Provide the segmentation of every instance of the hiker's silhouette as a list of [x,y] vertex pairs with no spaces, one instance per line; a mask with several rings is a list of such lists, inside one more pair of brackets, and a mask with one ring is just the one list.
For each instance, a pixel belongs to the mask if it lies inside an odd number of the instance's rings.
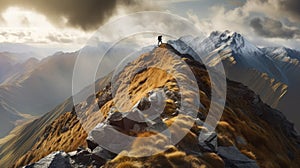
[[162,35],[158,36],[158,47],[161,43],[162,45]]

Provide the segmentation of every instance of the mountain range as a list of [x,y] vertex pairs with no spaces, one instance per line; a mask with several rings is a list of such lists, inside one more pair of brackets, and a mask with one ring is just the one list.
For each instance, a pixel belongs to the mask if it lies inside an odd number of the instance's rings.
[[[66,99],[72,95],[72,77],[76,59],[79,51],[67,53],[59,52],[40,60],[33,57],[27,57],[20,55],[7,52],[0,53],[1,61],[3,62],[0,67],[0,80],[2,76],[2,82],[0,82],[0,115],[2,116],[0,119],[0,138],[2,138],[9,134],[10,131],[20,124],[41,116],[50,111]],[[131,51],[132,49],[128,47],[121,46],[121,47],[108,54],[122,54],[126,50]],[[95,53],[94,48],[88,48],[91,53]],[[90,64],[91,60],[86,59],[86,64]],[[106,43],[101,43],[101,46],[106,46]],[[90,71],[87,67],[86,71]],[[83,83],[86,80],[82,79]],[[1,139],[0,141],[0,147],[1,145]]]
[[[234,32],[227,31],[223,32],[214,32],[208,37],[204,39],[187,36],[174,40],[155,48],[149,53],[145,53],[138,57],[135,62],[124,67],[118,76],[117,80],[120,96],[112,101],[112,90],[109,75],[100,79],[96,83],[97,92],[86,100],[73,106],[72,98],[68,98],[70,91],[72,73],[77,52],[73,53],[58,53],[41,61],[27,60],[22,65],[31,67],[10,79],[6,79],[0,86],[0,95],[7,95],[2,97],[3,109],[2,113],[9,117],[16,116],[10,123],[17,121],[22,114],[43,115],[14,129],[10,136],[6,138],[0,149],[0,165],[7,167],[18,167],[31,164],[27,167],[62,163],[72,167],[105,165],[103,167],[132,166],[139,167],[146,166],[150,167],[156,164],[162,164],[162,167],[178,165],[193,167],[205,166],[210,167],[238,167],[243,166],[258,167],[296,167],[300,166],[299,143],[299,137],[290,120],[297,124],[297,118],[293,118],[296,107],[298,83],[297,74],[299,70],[298,63],[300,56],[298,51],[281,47],[277,48],[259,48],[252,44],[239,34]],[[126,121],[126,115],[114,119],[113,114],[118,112],[113,110],[114,101],[120,102],[130,112],[134,112],[132,105],[136,104],[144,110],[148,94],[156,91],[156,89],[163,89],[166,94],[171,94],[165,99],[166,107],[160,117],[161,121],[155,120],[154,124],[164,125],[168,127],[179,117],[179,123],[175,124],[177,130],[170,133],[175,137],[190,117],[182,114],[177,110],[180,106],[178,93],[183,94],[199,94],[202,105],[191,129],[187,130],[187,135],[180,141],[172,146],[164,146],[166,150],[150,157],[143,158],[129,157],[128,156],[156,149],[158,144],[146,146],[137,141],[127,150],[117,155],[109,152],[100,144],[90,139],[92,131],[98,131],[96,126],[100,123],[108,128],[112,126],[124,133],[142,137],[157,132],[155,129],[151,131],[134,130],[121,123]],[[203,144],[199,139],[200,132],[207,129],[203,122],[207,115],[211,99],[211,83],[206,69],[215,65],[222,60],[227,78],[227,96],[224,112],[215,132],[207,132],[211,135],[217,134],[212,140],[214,143]],[[137,74],[133,73],[141,67],[148,67],[152,64],[171,68],[175,66],[185,68],[174,57],[174,55],[184,61],[192,70],[196,78],[199,89],[199,93],[192,91],[186,93],[178,91],[177,81],[169,74],[159,69],[153,68],[145,68]],[[125,86],[129,74],[135,75],[129,87],[130,99],[124,99],[123,94],[127,92]],[[158,132],[163,144],[167,144],[168,138]],[[208,60],[199,60],[194,50],[204,55],[202,57]],[[212,59],[212,53],[216,53],[220,56],[221,60]],[[142,123],[132,122],[140,127],[144,127]],[[283,112],[273,109],[278,106]],[[189,99],[183,102],[191,103]],[[166,65],[161,65],[161,60]]]
[[[6,62],[5,59],[0,59],[5,66],[1,66],[2,78],[0,86],[0,106],[1,122],[0,137],[7,135],[19,122],[17,121],[25,121],[34,117],[39,116],[52,109],[61,102],[70,96],[71,96],[72,74],[75,61],[75,53],[58,53],[42,60],[38,60],[35,58],[30,58],[20,61],[15,59],[10,55]],[[7,57],[8,53],[1,54],[0,56]]]
[[189,37],[183,37],[177,40],[168,42],[181,53],[191,53],[190,51],[194,49],[203,54],[200,57],[204,58],[207,66],[215,65],[220,60],[210,59],[211,53],[218,53],[221,58],[227,77],[232,80],[240,82],[247,86],[258,94],[262,100],[274,108],[281,110],[292,122],[296,124],[298,130],[300,127],[300,121],[298,116],[297,118],[297,103],[300,98],[299,91],[299,78],[297,77],[300,72],[299,62],[300,58],[300,51],[282,47],[271,47],[261,48],[256,46],[243,37],[241,34],[234,32],[227,31],[223,32],[213,32],[205,39]]

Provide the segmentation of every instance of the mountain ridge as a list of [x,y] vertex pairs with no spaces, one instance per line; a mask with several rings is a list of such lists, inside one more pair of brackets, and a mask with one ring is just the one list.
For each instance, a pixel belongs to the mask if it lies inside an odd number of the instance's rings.
[[[201,144],[199,147],[197,137],[200,129],[205,129],[203,126],[195,124],[186,137],[175,146],[166,152],[143,159],[131,157],[127,157],[121,154],[105,163],[104,167],[113,167],[120,166],[124,164],[134,166],[141,167],[145,165],[161,164],[172,165],[180,164],[193,167],[204,165],[208,167],[220,167],[239,164],[253,164],[253,160],[258,164],[265,167],[288,166],[296,167],[300,165],[299,156],[299,151],[295,145],[300,142],[297,134],[291,130],[291,125],[280,112],[273,109],[263,103],[257,95],[242,84],[228,80],[228,93],[225,110],[223,116],[216,129],[219,153],[203,150]],[[56,146],[67,144],[61,148],[67,152],[68,144],[73,128],[80,128],[81,123],[77,121],[76,127],[69,128],[57,135],[58,130],[55,126],[61,125],[59,128],[69,125],[74,122],[67,123],[75,114],[80,115],[91,115],[87,119],[85,124],[101,122],[101,118],[95,114],[102,113],[106,114],[113,105],[109,96],[111,91],[110,84],[105,83],[104,87],[100,87],[96,95],[77,105],[71,110],[64,110],[63,106],[56,112],[58,117],[47,124],[53,129],[46,129],[45,125],[43,130],[53,136],[49,137],[55,141]],[[182,59],[190,66],[197,78],[200,91],[202,108],[200,108],[198,118],[206,117],[210,104],[210,82],[205,67],[188,55],[180,55]],[[17,162],[15,167],[35,162],[53,151],[53,147],[41,156],[38,151],[45,148],[38,148],[40,143],[49,143],[53,141],[41,138],[40,141],[36,141],[35,146]],[[147,71],[153,70],[149,68],[135,76],[138,87],[133,87],[134,91],[134,95],[141,97],[144,89],[151,90],[162,85],[150,85],[154,78]],[[90,143],[87,150],[81,148],[76,151],[62,155],[65,161],[74,160],[73,164],[77,165],[94,164],[89,162],[81,162],[77,160],[79,155],[88,160],[90,156],[97,161],[97,158],[88,150],[93,150]],[[152,54],[141,55],[145,58],[151,58],[157,60],[168,57],[176,53],[172,47],[166,44],[154,49]],[[247,158],[247,162],[242,163],[232,160],[228,154],[222,150],[231,150],[238,153],[237,156],[243,156]],[[166,112],[172,115],[176,105],[173,100],[167,100]],[[172,91],[176,91],[176,82],[168,79],[164,85]],[[135,147],[134,145],[129,152],[134,152],[148,150],[137,142]],[[155,71],[158,77],[166,72],[159,71]],[[191,154],[192,149],[204,155]],[[172,117],[165,123],[172,124]],[[145,78],[149,80],[144,83],[139,84]],[[133,64],[126,67],[135,69]],[[145,64],[138,61],[137,66]],[[80,112],[73,113],[76,108]],[[59,136],[66,137],[59,140]],[[81,139],[83,145],[85,140]],[[99,106],[99,110],[94,107]],[[277,156],[272,154],[277,152]]]

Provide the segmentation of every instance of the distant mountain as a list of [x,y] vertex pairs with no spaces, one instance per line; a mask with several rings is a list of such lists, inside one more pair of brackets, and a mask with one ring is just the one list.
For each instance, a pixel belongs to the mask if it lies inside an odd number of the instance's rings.
[[17,73],[21,70],[19,66],[22,66],[23,63],[31,57],[29,56],[25,56],[21,54],[6,52],[0,52],[0,84],[8,78],[15,73]]
[[[32,58],[22,63],[15,63],[10,72],[0,86],[0,110],[1,120],[4,120],[0,124],[0,138],[8,134],[15,126],[17,121],[24,119],[24,114],[26,117],[43,115],[51,110],[64,100],[72,95],[72,79],[75,62],[79,51],[67,53],[58,52],[39,61],[38,59]],[[126,49],[128,54],[132,52],[131,48],[120,46],[109,52],[106,54],[110,54],[113,59],[115,55],[127,53],[125,51]],[[99,51],[92,48],[86,48],[98,58],[97,52]],[[93,60],[88,59],[84,59],[86,65],[94,65]],[[85,83],[86,76],[82,76],[82,82]],[[102,43],[107,46],[109,44]],[[86,71],[90,71],[87,67]],[[102,50],[106,49],[105,46]],[[110,66],[109,64],[104,66]]]
[[0,83],[5,80],[8,76],[8,75],[12,70],[14,65],[17,64],[17,61],[14,56],[11,55],[13,54],[7,53],[0,53]]
[[0,86],[0,108],[1,121],[2,119],[0,130],[0,137],[7,135],[7,133],[15,127],[17,121],[23,119],[24,114],[30,116],[38,116],[52,109],[57,105],[68,97],[71,96],[72,78],[73,69],[77,53],[57,53],[57,54],[44,59],[40,61],[34,58],[29,59],[22,63],[15,63],[5,79]]
[[[204,126],[203,122],[207,116],[211,103],[211,82],[205,66],[188,54],[180,54],[178,50],[167,44],[163,44],[148,53],[141,54],[138,58],[123,68],[117,76],[113,88],[109,75],[96,82],[96,95],[91,95],[85,100],[77,104],[72,108],[72,99],[70,98],[42,117],[31,122],[16,131],[16,136],[2,146],[0,154],[0,165],[18,167],[30,164],[26,167],[50,167],[54,165],[64,167],[139,167],[154,167],[158,166],[165,167],[257,167],[299,167],[299,137],[293,128],[292,124],[286,119],[282,113],[263,103],[255,93],[240,83],[229,80],[227,82],[227,97],[223,115],[215,131],[211,131],[208,124]],[[113,153],[101,142],[106,141],[113,147],[126,144],[127,140],[117,137],[111,138],[108,131],[114,129],[127,136],[144,138],[144,140],[136,139],[119,153]],[[185,85],[187,90],[180,90],[179,84],[175,77],[191,85]],[[178,143],[169,144],[182,133],[187,133]],[[195,76],[196,83],[185,73],[190,68]],[[162,102],[166,103],[162,111],[156,111],[156,104]],[[140,116],[149,117],[152,121],[136,121]],[[200,95],[200,107],[196,106],[194,96]],[[200,136],[201,131],[210,139],[204,142]],[[115,106],[119,101],[120,108],[130,109],[126,111],[118,110]],[[189,116],[192,109],[196,109],[196,116]],[[151,156],[139,157],[134,157],[150,153],[155,153]],[[116,88],[119,96],[111,97]],[[158,96],[163,92],[166,96]],[[162,135],[161,131],[168,130]],[[192,87],[194,83],[199,87]],[[171,71],[178,68],[180,71]],[[190,123],[192,128],[187,128]],[[166,151],[158,151],[163,148]]]
[[4,52],[15,53],[24,57],[33,57],[39,59],[45,58],[46,57],[50,55],[53,55],[56,51],[57,53],[57,49],[48,48],[44,47],[36,47],[20,43],[12,43],[2,42],[4,43],[0,43],[0,52]]
[[39,63],[39,60],[35,58],[29,58],[25,61],[21,62],[19,62],[13,65],[8,73],[6,73],[5,77],[2,79],[5,79],[1,82],[0,86],[11,85],[18,83],[22,81],[21,78],[32,72],[36,67]]
[[297,118],[297,111],[298,107],[297,103],[300,99],[299,92],[300,81],[298,75],[300,73],[299,66],[300,52],[295,50],[280,47],[278,48],[260,48],[251,43],[240,34],[235,32],[226,31],[224,32],[213,32],[205,39],[189,37],[183,37],[177,40],[167,42],[182,53],[191,53],[192,48],[198,51],[204,59],[208,66],[214,66],[219,59],[211,59],[212,56],[217,53],[221,57],[225,70],[226,74],[229,79],[243,83],[258,94],[264,102],[275,108],[279,108],[287,115],[288,119],[294,122],[300,129],[300,119]]
[[[38,60],[34,58],[30,58],[24,57],[21,55],[16,54],[12,53],[4,52],[5,53],[0,53],[0,88],[4,89],[8,87],[8,83],[5,81],[11,81],[13,85],[17,85],[17,80],[11,80],[24,73],[29,72],[38,64]],[[6,94],[1,94],[0,97],[0,112],[1,116],[0,121],[0,137],[3,137],[5,135],[15,127],[17,121],[20,121],[30,116],[22,115],[13,105],[6,101],[6,98],[9,96]]]

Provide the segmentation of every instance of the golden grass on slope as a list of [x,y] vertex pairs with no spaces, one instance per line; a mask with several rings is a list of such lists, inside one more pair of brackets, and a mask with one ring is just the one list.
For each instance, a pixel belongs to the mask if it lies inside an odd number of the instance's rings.
[[125,161],[116,166],[116,168],[143,168],[143,164],[141,162],[133,161]]
[[[270,109],[260,109],[253,106],[252,101],[254,93],[250,91],[244,92],[248,90],[243,87],[235,87],[230,84],[229,91],[229,99],[228,103],[231,108],[227,107],[225,109],[222,117],[217,127],[218,137],[219,137],[218,141],[220,145],[226,146],[233,145],[237,146],[243,154],[257,161],[260,167],[298,167],[300,164],[300,153],[295,144],[295,141],[289,138],[280,130],[278,130],[255,114],[255,110],[272,110]],[[294,154],[295,159],[288,158],[289,152],[295,153]],[[239,98],[232,99],[232,95],[238,95]],[[239,142],[239,139],[244,139],[243,143]]]
[[212,165],[208,164],[200,158],[191,155],[187,155],[185,152],[179,151],[179,150],[175,148],[177,150],[173,150],[170,152],[166,151],[158,154],[147,157],[141,158],[137,158],[125,156],[118,156],[114,159],[111,161],[107,162],[104,166],[104,168],[111,168],[127,166],[138,166],[142,165],[143,168],[149,168],[154,166],[158,168],[163,168],[172,167],[176,168],[187,167],[193,168],[206,167],[211,167],[211,168],[215,165]]
[[[113,103],[112,101],[108,101],[105,105],[102,106],[100,110],[94,111],[96,105],[98,100],[97,97],[88,107],[84,109],[86,111],[79,111],[75,114],[71,112],[68,112],[60,116],[44,129],[41,137],[35,143],[35,145],[20,158],[17,161],[14,166],[15,167],[23,166],[34,162],[39,160],[45,156],[55,151],[62,150],[67,152],[75,150],[80,146],[86,146],[87,131],[92,129],[106,117],[109,110]],[[86,114],[82,118],[78,118],[78,113],[79,115],[82,113]]]
[[[116,167],[124,164],[126,165],[130,165],[130,163],[143,163],[144,167],[185,167],[224,167],[224,163],[222,159],[217,155],[213,153],[205,153],[201,156],[197,156],[189,154],[183,151],[193,151],[196,155],[196,153],[200,154],[201,151],[198,145],[198,138],[196,134],[200,132],[203,128],[194,124],[191,130],[185,129],[190,124],[188,119],[190,117],[182,115],[178,116],[165,121],[168,126],[174,126],[173,131],[171,130],[172,136],[178,136],[178,134],[183,132],[187,132],[186,136],[176,145],[178,148],[169,144],[169,139],[164,135],[159,133],[147,132],[142,133],[138,134],[138,137],[147,137],[147,139],[136,139],[132,145],[129,151],[125,151],[121,152],[118,156],[104,166],[108,168],[112,167]],[[137,156],[150,154],[153,153],[153,155],[145,157],[139,157]]]
[[46,129],[43,134],[43,137],[34,145],[33,149],[19,159],[13,167],[20,167],[20,166],[35,162],[51,153],[51,152],[56,151],[63,150],[67,152],[75,150],[80,146],[86,146],[86,140],[87,134],[77,119],[76,115],[72,114],[71,112],[67,112],[56,120],[50,125]]
[[22,156],[34,146],[34,145],[38,140],[38,139],[42,134],[44,130],[42,129],[36,129],[39,128],[44,128],[67,110],[72,108],[70,101],[67,100],[60,105],[58,106],[50,112],[46,114],[40,118],[33,121],[25,124],[21,126],[14,130],[13,134],[17,135],[15,136],[7,142],[2,145],[0,153],[0,165],[4,167],[10,167]]
[[16,121],[16,126],[9,134],[9,135],[2,138],[0,138],[0,147],[4,144],[13,139],[16,135],[17,134],[19,133],[23,126],[31,122],[36,119],[38,118],[28,114],[20,114],[24,119]]
[[165,86],[166,83],[174,79],[171,74],[169,74],[165,71],[161,69],[153,67],[154,68],[149,68],[142,72],[135,75],[133,79],[131,81],[128,89],[128,93],[132,98],[130,99],[132,104],[136,104],[139,100],[147,95],[147,93],[155,88],[159,88]]
[[[132,146],[131,151],[125,151],[121,152],[118,156],[104,165],[105,168],[111,168],[120,166],[121,167],[125,165],[140,165],[142,164],[144,168],[157,167],[165,168],[166,167],[172,167],[177,168],[186,167],[195,168],[204,167],[213,168],[220,167],[224,167],[224,162],[219,156],[214,153],[205,153],[201,156],[189,155],[182,151],[181,151],[174,146],[165,146],[165,151],[146,157],[127,157],[132,153],[142,151],[146,151],[150,149],[154,149],[158,147],[154,142],[151,147],[149,142],[148,146],[134,145]],[[135,144],[140,144],[139,142]]]

